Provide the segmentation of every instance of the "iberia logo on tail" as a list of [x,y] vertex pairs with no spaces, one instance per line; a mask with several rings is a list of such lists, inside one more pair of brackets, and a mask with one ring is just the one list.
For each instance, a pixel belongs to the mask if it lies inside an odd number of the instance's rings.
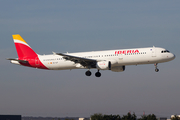
[[[37,55],[34,51],[27,43],[19,34],[14,34],[16,35],[12,35],[16,49],[17,51],[19,63],[23,65],[31,67],[35,67],[45,69],[47,69],[42,63],[39,59],[38,54]],[[28,62],[21,62],[22,60],[26,61]],[[36,64],[37,63],[39,64]]]

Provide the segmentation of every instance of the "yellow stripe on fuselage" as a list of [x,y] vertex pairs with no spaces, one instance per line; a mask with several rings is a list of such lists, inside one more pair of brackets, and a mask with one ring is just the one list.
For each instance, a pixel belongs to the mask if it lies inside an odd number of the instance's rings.
[[25,40],[18,34],[14,34],[16,35],[12,35],[13,39],[19,40],[27,44]]

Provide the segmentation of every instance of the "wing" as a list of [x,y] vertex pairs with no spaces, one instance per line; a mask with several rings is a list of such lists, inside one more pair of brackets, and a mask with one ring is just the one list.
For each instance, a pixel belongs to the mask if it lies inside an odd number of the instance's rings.
[[79,63],[83,66],[85,67],[96,68],[96,64],[98,61],[94,59],[90,59],[76,56],[69,55],[61,53],[53,53],[57,55],[63,56],[64,59],[72,61],[75,63]]

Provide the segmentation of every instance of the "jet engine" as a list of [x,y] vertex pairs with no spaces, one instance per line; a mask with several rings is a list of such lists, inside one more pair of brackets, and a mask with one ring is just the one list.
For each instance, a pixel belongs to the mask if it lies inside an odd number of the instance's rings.
[[97,62],[96,67],[97,69],[102,70],[111,70],[111,62],[107,61],[100,61],[102,62]]
[[111,67],[111,71],[116,72],[123,72],[125,70],[125,66],[113,66],[115,67]]

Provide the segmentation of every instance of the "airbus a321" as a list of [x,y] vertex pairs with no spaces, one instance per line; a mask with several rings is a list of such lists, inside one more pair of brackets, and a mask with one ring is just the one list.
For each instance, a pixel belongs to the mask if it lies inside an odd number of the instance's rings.
[[97,71],[95,74],[96,78],[101,76],[100,70],[110,70],[114,72],[120,72],[125,71],[125,66],[130,65],[150,64],[154,64],[155,66],[155,71],[158,72],[157,64],[160,63],[167,62],[172,60],[175,59],[175,55],[163,48],[157,47],[138,48],[126,49],[109,50],[103,51],[83,52],[73,53],[57,53],[53,52],[53,54],[49,55],[40,55],[35,52],[19,34],[14,34],[16,35],[12,35],[14,41],[18,56],[18,58],[14,59],[9,58],[7,59],[11,61],[11,63],[24,66],[42,69],[51,70],[83,69],[88,69],[85,73],[86,76],[91,76],[91,72],[90,69],[97,69]]

